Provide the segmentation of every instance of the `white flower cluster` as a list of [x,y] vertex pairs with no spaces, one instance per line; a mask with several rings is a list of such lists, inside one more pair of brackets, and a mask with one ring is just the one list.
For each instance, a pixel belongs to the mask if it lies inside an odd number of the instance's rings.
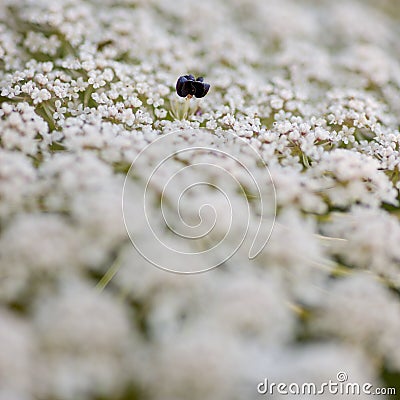
[[[117,400],[258,399],[257,384],[266,378],[278,382],[326,382],[345,370],[351,382],[390,386],[400,377],[400,250],[399,194],[400,186],[400,79],[399,10],[396,0],[381,1],[205,0],[200,3],[192,0],[4,0],[0,2],[0,399]],[[212,87],[204,99],[178,100],[174,86],[179,75],[203,76]],[[207,267],[223,258],[221,266],[204,274],[178,275],[158,269],[135,249],[130,239],[148,254],[178,268],[195,269],[199,258]],[[254,259],[248,257],[259,221],[267,244]],[[174,118],[175,108],[188,107],[185,121]],[[170,134],[173,138],[158,148],[151,145]],[[191,153],[176,151],[186,146],[204,149]],[[274,184],[253,185],[263,180],[270,173]],[[152,234],[172,252],[161,252]],[[198,234],[204,226],[211,227],[209,235]],[[208,182],[208,186],[191,187],[194,182]],[[180,258],[189,252],[197,257]]]

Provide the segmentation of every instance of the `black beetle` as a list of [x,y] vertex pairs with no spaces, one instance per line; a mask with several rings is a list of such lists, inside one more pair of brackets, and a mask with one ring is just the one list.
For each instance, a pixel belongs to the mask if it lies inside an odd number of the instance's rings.
[[177,94],[181,97],[190,97],[194,96],[197,98],[201,98],[205,96],[208,92],[210,88],[210,85],[204,82],[204,78],[199,76],[196,80],[193,75],[185,75],[178,78],[176,85],[176,90]]

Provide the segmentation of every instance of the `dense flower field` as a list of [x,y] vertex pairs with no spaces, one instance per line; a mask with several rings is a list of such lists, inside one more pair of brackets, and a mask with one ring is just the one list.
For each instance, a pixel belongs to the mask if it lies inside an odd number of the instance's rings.
[[[256,386],[266,378],[274,382],[323,384],[345,372],[349,382],[370,383],[375,387],[391,387],[400,381],[400,198],[400,8],[397,1],[259,0],[63,0],[1,0],[0,5],[0,400],[248,400],[262,398]],[[191,73],[212,85],[204,99],[181,100],[174,90],[178,76]],[[274,398],[311,398],[278,394]],[[186,119],[180,111],[189,106]],[[327,392],[321,398],[338,398]],[[372,398],[365,394],[354,398]]]

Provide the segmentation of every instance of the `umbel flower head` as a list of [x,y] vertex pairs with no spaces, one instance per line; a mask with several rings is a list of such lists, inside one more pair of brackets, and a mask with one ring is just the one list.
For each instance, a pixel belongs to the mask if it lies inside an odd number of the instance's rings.
[[204,82],[204,78],[199,76],[196,80],[193,75],[185,75],[178,78],[176,85],[176,89],[177,93],[180,97],[190,97],[194,96],[198,98],[204,97],[208,92],[210,88],[210,84]]

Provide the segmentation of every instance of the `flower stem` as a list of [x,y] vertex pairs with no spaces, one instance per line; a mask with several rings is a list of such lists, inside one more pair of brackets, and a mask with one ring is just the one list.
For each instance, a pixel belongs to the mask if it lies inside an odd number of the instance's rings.
[[120,256],[118,255],[112,264],[97,284],[95,288],[100,292],[102,292],[109,283],[120,269],[121,263]]

